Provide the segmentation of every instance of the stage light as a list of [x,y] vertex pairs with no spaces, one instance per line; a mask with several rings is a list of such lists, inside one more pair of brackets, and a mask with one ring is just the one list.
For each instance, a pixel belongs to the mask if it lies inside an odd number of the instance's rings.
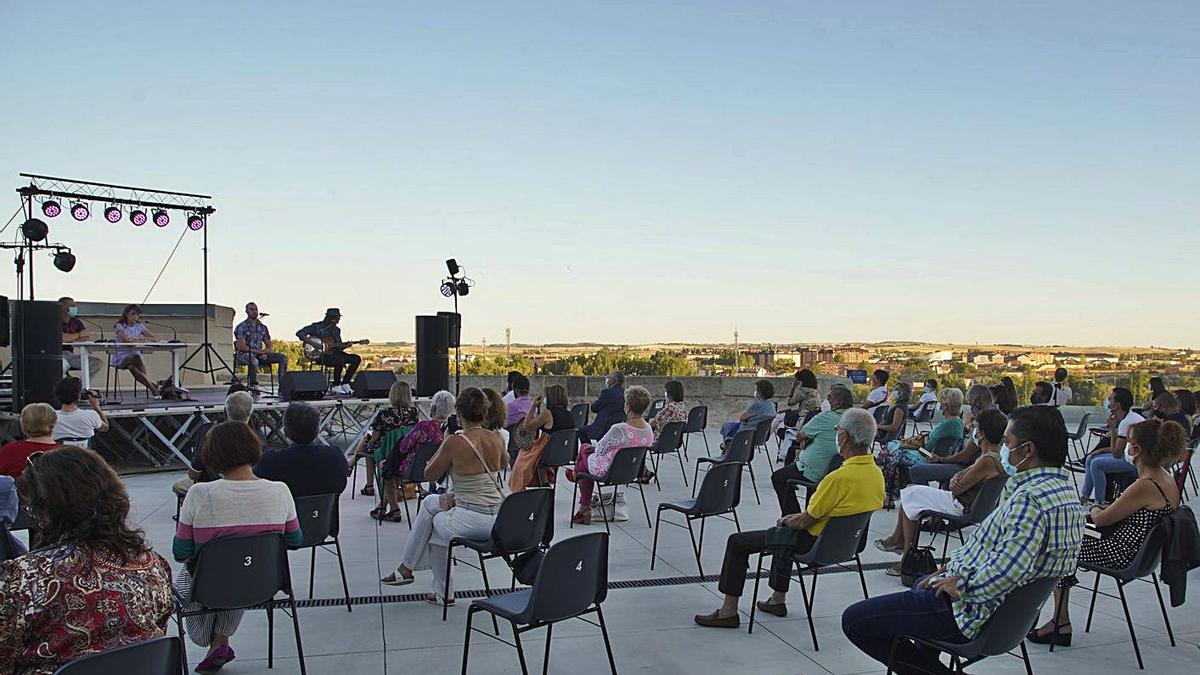
[[70,210],[73,218],[78,221],[85,221],[90,215],[90,211],[87,205],[82,202],[77,202],[72,205]]
[[156,226],[161,228],[167,226],[170,221],[169,216],[166,211],[160,209],[153,212],[153,220]]
[[457,285],[457,289],[458,295],[463,296],[468,295],[469,291],[469,286],[466,280],[460,280]]
[[441,285],[440,290],[441,294],[445,297],[450,297],[454,295],[455,291],[455,286],[448,281],[444,281]]
[[25,237],[31,241],[38,242],[46,239],[48,232],[48,228],[44,221],[34,218],[24,221],[22,228],[22,232]]
[[42,203],[42,210],[44,215],[52,218],[58,216],[61,212],[61,206],[56,200],[47,200]]
[[192,214],[188,216],[187,224],[190,229],[194,231],[198,231],[202,229],[204,225],[204,220],[199,214]]
[[55,255],[53,260],[56,268],[63,272],[71,272],[76,263],[76,257],[68,250],[59,250]]
[[136,209],[130,212],[129,217],[130,221],[136,226],[143,226],[147,221],[147,214],[142,209]]
[[107,221],[111,223],[117,223],[121,220],[122,216],[120,208],[111,205],[104,209],[104,216]]
[[451,276],[456,276],[459,272],[459,267],[455,259],[447,259],[446,262],[447,267]]

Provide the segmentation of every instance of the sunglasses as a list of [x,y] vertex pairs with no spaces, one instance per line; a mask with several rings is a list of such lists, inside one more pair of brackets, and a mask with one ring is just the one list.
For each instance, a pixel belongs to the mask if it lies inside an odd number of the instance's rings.
[[45,451],[36,451],[27,456],[26,463],[31,467],[36,467],[36,461],[40,459],[44,454],[45,456]]

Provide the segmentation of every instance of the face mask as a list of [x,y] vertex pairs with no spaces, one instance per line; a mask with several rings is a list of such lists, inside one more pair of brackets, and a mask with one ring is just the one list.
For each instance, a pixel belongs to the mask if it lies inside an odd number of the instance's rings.
[[1009,476],[1015,476],[1018,470],[1019,465],[1024,463],[1028,458],[1028,456],[1016,465],[1011,464],[1010,459],[1011,450],[1006,443],[1003,443],[1000,448],[1000,457],[1002,466]]
[[1111,414],[1112,410],[1111,411],[1111,406],[1109,400],[1106,399],[1103,404],[1104,411]]
[[67,313],[71,317],[76,317],[78,313],[78,308],[75,306],[73,306],[69,308]]

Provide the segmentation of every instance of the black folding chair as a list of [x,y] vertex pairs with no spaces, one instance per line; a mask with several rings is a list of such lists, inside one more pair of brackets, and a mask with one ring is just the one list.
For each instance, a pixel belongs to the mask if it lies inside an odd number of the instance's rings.
[[115,673],[127,673],[141,675],[186,675],[187,671],[181,638],[174,636],[164,636],[80,657],[73,660],[54,671],[54,675],[111,675]]
[[760,450],[767,464],[767,476],[772,472],[774,463],[770,456],[770,452],[768,448],[768,444],[770,437],[770,425],[772,420],[766,419],[758,423],[753,430],[751,463]]
[[[409,507],[409,500],[404,497],[407,486],[414,485],[416,489],[415,494],[415,499],[417,503],[416,512],[419,516],[421,506],[421,502],[426,493],[422,488],[424,484],[438,481],[428,481],[425,477],[426,467],[429,461],[437,451],[440,445],[436,443],[421,443],[414,452],[414,456],[408,472],[397,481],[397,495],[399,500],[403,502],[405,510],[405,517],[411,531],[413,522]],[[382,524],[382,519],[377,524]]]
[[[907,413],[905,413],[904,419],[899,428],[891,431],[881,432],[876,441],[881,447],[885,447],[890,442],[904,438],[906,431],[908,419]],[[889,423],[893,419],[896,406],[887,407],[881,405],[876,408],[885,408],[884,413],[876,415],[877,424]]]
[[538,464],[539,470],[535,473],[539,486],[556,488],[557,481],[553,481],[549,486],[544,484],[544,472],[540,469],[551,469],[556,470],[561,467],[574,465],[579,451],[579,437],[576,430],[562,430],[551,433]]
[[644,420],[648,421],[654,418],[665,406],[665,400],[660,398],[661,399],[655,399],[643,415]]
[[[559,541],[546,552],[532,587],[505,594],[473,601],[468,611],[461,672],[466,675],[472,630],[493,637],[472,627],[473,614],[483,611],[508,621],[512,628],[515,642],[511,643],[498,637],[493,638],[516,648],[523,675],[528,673],[520,634],[545,626],[547,630],[542,673],[547,674],[553,624],[567,619],[578,618],[601,629],[611,672],[616,675],[617,670],[601,606],[607,594],[608,533],[595,532]],[[595,612],[599,623],[594,623],[583,616]]]
[[707,422],[707,406],[702,405],[698,405],[690,408],[684,430],[684,455],[686,459],[688,455],[688,442],[691,435],[699,433],[706,446],[706,453],[710,452],[705,433]]
[[[328,494],[303,497],[295,499],[295,508],[301,525],[302,543],[288,549],[293,550],[311,549],[309,599],[313,598],[316,554],[318,548],[334,554],[338,561],[347,610],[352,611],[346,576],[338,536],[340,525],[338,494]],[[329,550],[331,544],[335,549]]]
[[21,554],[12,539],[8,525],[0,520],[0,563],[17,557]]
[[580,429],[588,425],[590,409],[589,404],[585,403],[579,403],[571,406],[570,413],[573,419],[575,428]]
[[[731,514],[737,531],[741,532],[736,510],[740,494],[741,464],[732,462],[715,466],[708,471],[702,482],[698,497],[678,502],[660,503],[657,508],[652,551],[651,570],[653,570],[657,554],[657,542],[660,522],[688,529],[700,576],[704,576],[700,553],[702,548],[705,522],[708,517],[722,517],[728,519],[725,514]],[[685,516],[685,525],[660,520],[664,510],[678,512]],[[692,520],[700,520],[700,538],[697,544],[692,524]]]
[[[476,551],[487,596],[491,596],[492,592],[485,564],[487,560],[501,558],[512,568],[516,557],[524,553],[546,548],[553,537],[554,491],[549,488],[530,488],[507,495],[498,510],[489,536],[483,539],[453,538],[448,543],[446,578],[449,585],[451,563],[455,561],[453,554],[456,545]],[[448,588],[442,590],[443,600],[443,621],[447,620],[449,603]],[[515,587],[516,579],[514,569],[511,587]],[[476,567],[464,561],[467,566]]]
[[[292,618],[301,673],[306,674],[300,629],[283,536],[277,532],[217,539],[202,545],[195,560],[191,598],[175,597],[178,604],[176,615],[180,641],[184,636],[183,620],[187,617],[229,610],[266,609],[268,622],[268,668],[273,668],[273,645],[274,609],[279,607]],[[201,609],[189,610],[184,607],[193,602],[198,603]],[[287,595],[287,599],[275,599],[280,591]]]
[[[651,526],[643,485],[640,480],[645,464],[648,448],[644,447],[627,447],[617,451],[606,475],[602,478],[586,472],[576,474],[571,503],[576,504],[579,478],[593,481],[599,503],[603,504],[603,487],[613,487],[613,497],[614,511],[618,486],[636,485],[640,492],[648,528]],[[604,519],[606,530],[610,532],[609,519]],[[573,528],[573,518],[568,529]]]
[[[812,612],[814,603],[818,572],[822,567],[835,566],[848,570],[844,564],[854,560],[865,600],[869,597],[859,554],[865,549],[872,511],[847,516],[831,517],[809,551],[792,555],[791,559],[797,574],[796,578],[800,586],[814,648],[819,651]],[[764,556],[771,552],[760,552],[758,559],[758,572],[756,576],[753,597],[757,600]],[[748,632],[752,633],[757,602],[752,603]],[[804,581],[805,572],[812,570],[812,582],[811,593]]]
[[665,424],[649,451],[648,450],[655,474],[654,479],[657,486],[661,492],[661,484],[659,480],[659,473],[660,468],[659,456],[667,454],[675,454],[679,462],[682,477],[686,488],[688,484],[681,451],[685,425],[682,421]]
[[[1079,487],[1077,473],[1085,473],[1084,461],[1087,454],[1086,439],[1089,433],[1088,424],[1093,413],[1084,414],[1076,431],[1068,434],[1069,442],[1067,460],[1064,464],[1063,468],[1067,469],[1077,490]],[[1072,449],[1077,450],[1079,455],[1073,456]]]
[[[1098,595],[1116,599],[1120,599],[1139,669],[1145,669],[1134,627],[1129,610],[1124,590],[1125,586],[1135,580],[1142,580],[1149,575],[1156,594],[1171,646],[1177,646],[1162,595],[1157,574],[1153,569],[1158,565],[1167,534],[1160,524],[1155,526],[1143,542],[1133,561],[1123,569],[1108,568],[1080,561],[1079,567],[1083,571],[1090,571],[1096,574],[1085,632],[1090,632],[1096,599]],[[1119,596],[1098,591],[1101,576],[1112,577],[1116,583]],[[1055,609],[1055,620],[1053,628],[1056,635],[1059,628],[1057,618],[1060,613],[1063,596],[1061,595]],[[1050,651],[1054,651],[1052,642]]]
[[928,401],[922,405],[914,412],[909,412],[909,417],[914,425],[914,431],[919,433],[921,424],[928,424],[931,432],[933,428],[932,420],[935,414],[937,403],[936,401]]
[[725,454],[715,457],[698,457],[694,470],[694,476],[692,486],[692,492],[693,498],[699,484],[698,473],[701,464],[708,464],[717,465],[735,463],[746,466],[749,470],[752,486],[757,503],[761,504],[758,493],[751,460],[753,433],[752,429],[737,433],[727,445]]
[[[945,535],[941,558],[945,560],[951,533],[956,533],[961,543],[965,543],[963,532],[966,528],[980,524],[996,509],[1009,476],[1005,474],[984,481],[969,509],[961,515],[957,515],[934,511],[926,511],[918,514],[920,525],[916,542],[919,546],[920,532],[932,532],[934,543],[939,533]],[[941,522],[933,522],[936,518]]]
[[[1025,636],[1038,617],[1042,606],[1059,580],[1055,576],[1033,580],[1010,592],[974,639],[965,643],[958,643],[927,639],[905,635],[897,636],[893,641],[886,674],[891,675],[896,664],[899,645],[907,642],[915,646],[950,654],[950,669],[956,673],[963,673],[965,668],[988,657],[1007,653],[1023,660],[1027,675],[1033,673],[1024,642]],[[1020,655],[1011,654],[1011,650],[1020,646]]]

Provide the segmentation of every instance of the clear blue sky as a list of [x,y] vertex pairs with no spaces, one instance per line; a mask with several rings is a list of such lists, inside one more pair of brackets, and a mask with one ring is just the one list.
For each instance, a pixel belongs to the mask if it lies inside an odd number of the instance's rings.
[[[515,341],[728,341],[736,324],[744,341],[888,340],[1200,346],[1200,313],[1195,312],[1200,251],[1200,5],[1193,2],[877,3],[608,2],[478,3],[6,3],[0,4],[1,188],[10,191],[24,171],[213,194],[213,302],[239,307],[255,298],[281,337],[338,304],[347,337],[412,339],[413,315],[449,308],[437,291],[445,257],[456,256],[479,283],[464,302],[464,340],[500,343],[509,324]],[[41,265],[40,295],[141,301],[180,232],[108,224],[97,216],[82,225],[63,216],[50,223],[52,237],[74,245],[80,265],[68,276]],[[190,234],[151,300],[199,302],[199,244]],[[0,292],[12,292],[11,266],[0,278]],[[4,215],[19,206],[11,191]]]

